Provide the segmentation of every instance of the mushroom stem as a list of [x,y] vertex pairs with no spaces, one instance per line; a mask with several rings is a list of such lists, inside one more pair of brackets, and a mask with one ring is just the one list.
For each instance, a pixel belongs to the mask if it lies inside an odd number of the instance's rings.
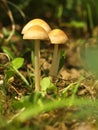
[[40,91],[40,41],[39,40],[35,40],[35,91]]
[[60,52],[59,48],[58,50],[59,46],[60,45],[56,44],[54,46],[53,56],[52,63],[50,70],[50,76],[54,76],[54,78],[57,74],[59,66],[60,56]]

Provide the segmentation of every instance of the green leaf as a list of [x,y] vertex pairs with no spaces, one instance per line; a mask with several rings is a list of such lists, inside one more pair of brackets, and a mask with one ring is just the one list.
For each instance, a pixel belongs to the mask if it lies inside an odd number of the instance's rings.
[[4,53],[8,54],[8,56],[12,59],[16,58],[15,57],[14,53],[7,47],[6,46],[2,46],[2,49]]
[[49,92],[54,91],[52,92],[57,92],[57,88],[56,87],[51,81],[49,77],[46,77],[42,79],[40,83],[41,89],[43,92]]
[[24,60],[24,58],[22,58],[18,57],[20,58],[16,58],[11,62],[10,66],[11,64],[11,66],[10,70],[14,71],[17,75],[18,74],[25,83],[28,87],[29,85],[29,83],[24,76],[24,75],[21,74],[18,69],[21,67],[22,67]]
[[60,60],[59,67],[58,71],[60,71],[60,70],[63,66],[65,62],[66,55],[66,51],[64,50],[62,50],[61,53]]
[[82,21],[80,21],[72,20],[71,22],[67,23],[65,21],[65,25],[69,27],[82,28],[86,28],[86,23]]
[[18,57],[20,58],[15,58],[11,63],[11,64],[14,68],[19,69],[21,66],[22,68],[22,66],[24,62],[24,58],[22,58]]
[[2,30],[2,31],[5,36],[6,37],[10,35],[10,31],[8,31],[4,26]]
[[8,70],[5,72],[6,76],[6,80],[10,79],[11,77],[15,75],[15,72],[11,70]]

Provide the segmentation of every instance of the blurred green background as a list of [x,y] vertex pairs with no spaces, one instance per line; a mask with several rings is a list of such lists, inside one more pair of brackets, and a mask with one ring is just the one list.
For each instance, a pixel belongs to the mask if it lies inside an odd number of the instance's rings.
[[57,26],[63,28],[71,28],[73,32],[76,31],[76,28],[83,30],[79,32],[84,32],[89,33],[87,34],[92,35],[93,31],[96,26],[98,26],[98,0],[1,0],[0,3],[0,12],[3,12],[1,13],[0,14],[0,20],[2,24],[2,26],[5,26],[11,23],[6,13],[6,10],[4,5],[4,1],[7,2],[7,3],[13,14],[15,21],[16,24],[23,25],[28,21],[34,18],[41,18],[47,21],[52,27]]

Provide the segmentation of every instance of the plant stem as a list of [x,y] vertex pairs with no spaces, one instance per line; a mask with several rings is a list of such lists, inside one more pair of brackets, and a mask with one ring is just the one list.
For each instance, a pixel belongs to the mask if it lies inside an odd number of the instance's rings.
[[40,41],[39,40],[35,40],[35,91],[39,91],[40,89]]
[[93,31],[94,23],[93,24],[93,19],[92,15],[93,17],[92,12],[90,4],[91,3],[87,3],[86,7],[87,6],[88,17],[90,26],[91,31]]
[[55,46],[54,44],[54,48],[53,57],[52,64],[50,70],[50,76],[56,76],[58,71],[60,58],[60,50],[58,50],[59,45],[57,43]]
[[29,85],[29,83],[23,75],[13,66],[12,67],[14,70],[21,78],[25,83],[28,87]]

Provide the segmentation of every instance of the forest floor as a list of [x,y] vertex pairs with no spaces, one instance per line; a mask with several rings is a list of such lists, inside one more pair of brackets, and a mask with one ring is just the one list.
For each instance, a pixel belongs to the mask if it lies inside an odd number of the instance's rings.
[[[7,130],[11,129],[16,130],[17,128],[20,130],[32,130],[30,129],[37,130],[97,130],[98,128],[97,124],[98,122],[98,111],[98,105],[89,104],[85,104],[87,105],[80,108],[82,109],[78,109],[76,106],[68,107],[63,107],[47,112],[41,113],[36,116],[33,117],[29,120],[27,120],[21,123],[22,124],[17,124],[17,122],[12,122],[12,123],[5,126],[6,125],[0,125],[0,130],[4,129]],[[76,93],[77,98],[83,98],[88,101],[88,99],[92,100],[92,102],[96,102],[98,98],[98,82],[96,78],[95,79],[95,75],[88,71],[85,65],[84,59],[81,60],[81,55],[80,50],[81,52],[79,40],[71,40],[70,43],[69,48],[66,49],[66,57],[64,63],[64,64],[59,72],[59,74],[53,79],[53,83],[57,86],[58,90],[58,94],[63,91],[63,89],[70,85],[71,84],[77,84],[79,80],[79,79],[82,75],[84,77],[82,81],[79,86],[78,90]],[[30,92],[19,77],[20,76],[16,76],[12,79],[9,79],[12,81],[7,82],[7,85],[5,90],[2,88],[0,90],[0,99],[1,99],[0,103],[3,107],[0,107],[0,112],[2,119],[1,118],[2,124],[4,124],[4,120],[10,120],[10,119],[14,114],[14,110],[12,106],[13,102],[13,100],[20,100],[20,97],[30,94]],[[41,65],[41,72],[42,78],[45,77],[45,73],[47,74],[49,71],[51,66],[52,58],[52,50],[46,46],[46,49],[44,45],[41,49],[41,57],[40,61]],[[27,53],[23,55],[26,60],[25,61],[25,65],[19,70],[26,78],[27,74],[28,76],[26,68],[28,68],[33,74],[34,70],[31,63],[30,62],[30,56],[27,56],[31,53],[28,51]],[[17,40],[17,36],[12,39],[13,44],[15,42],[17,50],[20,52],[16,52],[19,57],[21,51],[22,53],[25,48],[21,43],[23,41]],[[0,75],[2,81],[5,77],[5,68],[1,66],[0,70],[1,74]],[[5,62],[4,56],[1,52],[0,57],[1,64]],[[69,90],[67,94],[67,99],[72,94],[71,90]],[[91,42],[92,44],[92,40],[95,41],[94,39],[90,39],[86,42]],[[51,95],[47,95],[50,97],[51,99]],[[2,86],[4,85],[0,86],[1,87],[4,87]],[[8,60],[6,63],[7,64]]]

